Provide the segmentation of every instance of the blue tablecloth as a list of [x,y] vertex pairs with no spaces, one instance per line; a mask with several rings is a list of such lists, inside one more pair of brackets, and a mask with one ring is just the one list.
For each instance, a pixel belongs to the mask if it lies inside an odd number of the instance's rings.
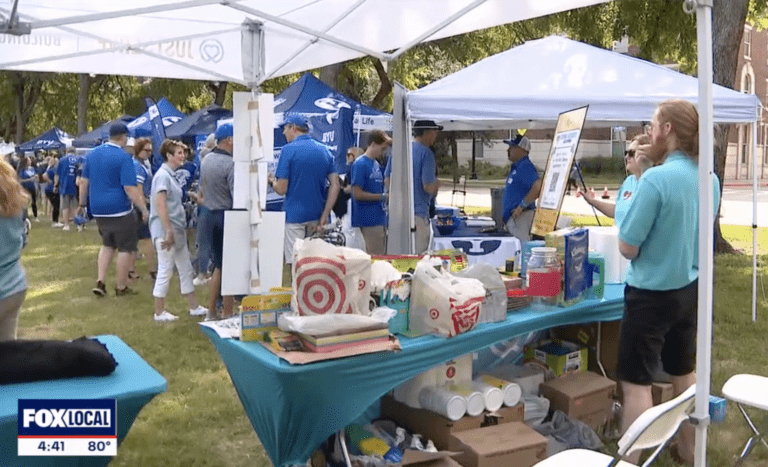
[[568,308],[551,308],[545,311],[535,311],[528,308],[510,313],[505,322],[480,324],[476,329],[449,339],[431,336],[413,338],[399,337],[403,349],[399,352],[370,354],[303,365],[292,365],[273,354],[258,343],[220,338],[212,329],[201,327],[216,348],[228,370],[244,408],[261,442],[275,466],[306,462],[313,451],[329,436],[356,419],[374,402],[396,386],[424,371],[449,359],[473,352],[522,333],[560,325],[621,319],[623,312],[623,285],[607,285],[604,300],[587,300]]
[[430,249],[434,250],[453,249],[462,249],[467,255],[467,261],[470,265],[479,262],[486,262],[497,268],[504,268],[508,259],[520,254],[521,244],[519,240],[505,231],[481,232],[482,227],[469,227],[463,222],[458,225],[451,235],[441,235],[432,221],[433,238]]
[[167,383],[164,377],[139,356],[136,352],[116,336],[107,335],[95,337],[104,344],[119,364],[111,375],[103,377],[87,377],[8,385],[0,385],[0,465],[4,466],[106,466],[113,457],[17,457],[17,423],[18,399],[81,399],[96,398],[116,399],[118,428],[117,435],[119,444],[127,434],[140,410],[154,397],[167,389]]

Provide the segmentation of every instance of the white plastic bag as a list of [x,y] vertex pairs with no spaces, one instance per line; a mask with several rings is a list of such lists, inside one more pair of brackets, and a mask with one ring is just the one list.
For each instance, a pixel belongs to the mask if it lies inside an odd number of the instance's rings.
[[320,239],[311,239],[307,240],[297,240],[294,248],[292,285],[294,294],[291,303],[292,310],[300,315],[322,315],[328,313],[369,315],[370,286],[371,278],[371,257],[363,251],[351,248],[334,246]]
[[428,257],[418,262],[413,276],[409,317],[409,331],[415,335],[430,334],[438,334],[450,337],[470,330],[479,322],[481,311],[481,304],[485,297],[485,290],[480,280],[468,278],[458,278],[443,270],[438,270],[433,267],[432,262]]
[[506,287],[497,269],[487,263],[480,262],[471,265],[465,269],[456,272],[455,276],[460,277],[473,278],[481,281],[486,291],[486,295],[482,305],[481,318],[480,322],[497,322],[506,320],[507,316],[507,302]]

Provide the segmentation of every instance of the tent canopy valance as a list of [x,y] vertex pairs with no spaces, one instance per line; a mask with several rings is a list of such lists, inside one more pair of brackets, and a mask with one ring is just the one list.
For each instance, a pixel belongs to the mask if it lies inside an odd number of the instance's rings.
[[512,8],[507,0],[286,0],[281,2],[260,0],[135,0],[129,3],[89,0],[24,0],[18,2],[16,35],[3,33],[4,21],[14,9],[13,1],[0,3],[0,69],[59,72],[109,74],[237,82],[246,85],[256,85],[270,78],[303,71],[368,55],[385,60],[396,58],[403,51],[418,43],[599,3],[605,0],[559,0],[552,2],[537,0],[517,0]]
[[16,147],[16,152],[25,152],[43,150],[47,150],[62,149],[72,145],[72,137],[57,127],[53,127],[44,133],[31,140],[21,144]]
[[109,129],[113,123],[121,122],[127,124],[134,120],[133,116],[126,114],[118,118],[105,123],[91,131],[83,134],[74,139],[72,146],[79,148],[92,148],[97,146],[108,140],[109,134]]
[[[559,36],[551,36],[529,42],[487,58],[420,89],[407,93],[407,103],[410,119],[433,119],[451,130],[470,130],[524,128],[553,128],[561,112],[588,105],[587,125],[604,127],[629,125],[649,120],[658,103],[671,98],[680,98],[698,103],[698,79],[640,59],[610,51]],[[738,92],[721,86],[714,86],[714,123],[756,122],[761,104],[757,96]]]

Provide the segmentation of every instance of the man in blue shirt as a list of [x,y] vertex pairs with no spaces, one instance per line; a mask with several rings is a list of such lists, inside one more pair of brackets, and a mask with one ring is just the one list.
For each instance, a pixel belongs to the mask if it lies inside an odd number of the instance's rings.
[[137,186],[135,166],[130,155],[123,150],[127,141],[128,131],[124,123],[120,122],[110,126],[108,142],[96,148],[89,154],[82,172],[80,188],[80,204],[79,215],[86,205],[85,200],[89,200],[89,208],[96,220],[103,243],[98,256],[98,281],[92,292],[100,297],[106,296],[105,280],[107,271],[114,255],[117,250],[116,279],[115,296],[134,294],[127,284],[132,252],[136,252],[138,239],[137,230],[137,220],[132,204],[138,208],[142,219],[148,219],[148,212],[141,192]]
[[71,147],[66,149],[66,155],[60,159],[54,178],[54,190],[59,194],[60,200],[61,223],[63,224],[63,230],[70,230],[70,224],[74,217],[78,204],[78,191],[76,183],[78,160],[74,148]]
[[[430,232],[431,228],[429,218],[430,203],[437,194],[439,189],[440,183],[436,175],[436,166],[435,155],[430,148],[435,142],[439,133],[444,128],[429,120],[419,120],[414,123],[412,131],[413,136],[412,149],[413,177],[414,221],[416,230],[415,253],[420,254],[429,249]],[[391,162],[391,157],[385,169],[385,186],[388,190],[392,169]]]
[[528,157],[531,148],[529,139],[523,135],[518,135],[513,139],[503,141],[509,145],[508,152],[508,158],[512,164],[506,182],[503,203],[503,220],[508,231],[522,242],[531,241],[530,233],[535,211],[535,201],[538,197],[541,189],[541,179],[535,167]]
[[325,226],[340,189],[338,176],[334,167],[334,159],[328,147],[316,141],[309,136],[309,121],[298,113],[287,116],[281,127],[288,143],[283,147],[275,174],[275,180],[272,184],[274,191],[280,195],[285,195],[283,206],[286,216],[286,222],[284,246],[284,256],[286,264],[292,264],[293,248],[295,240],[305,238]]
[[375,130],[369,136],[366,151],[354,161],[351,168],[352,205],[351,226],[360,228],[366,243],[366,252],[373,255],[382,255],[386,253],[386,235],[385,231],[386,215],[383,206],[387,201],[387,195],[384,190],[383,175],[380,162],[390,145],[392,140],[386,133],[380,130]]

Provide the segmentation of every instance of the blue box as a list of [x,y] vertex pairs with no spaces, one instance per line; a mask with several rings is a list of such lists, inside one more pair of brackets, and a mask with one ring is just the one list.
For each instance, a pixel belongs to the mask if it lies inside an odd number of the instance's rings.
[[717,396],[709,395],[709,412],[710,420],[716,423],[720,423],[724,421],[726,417],[726,413],[727,403],[726,399]]

